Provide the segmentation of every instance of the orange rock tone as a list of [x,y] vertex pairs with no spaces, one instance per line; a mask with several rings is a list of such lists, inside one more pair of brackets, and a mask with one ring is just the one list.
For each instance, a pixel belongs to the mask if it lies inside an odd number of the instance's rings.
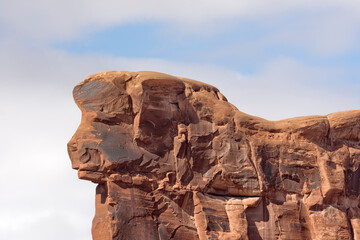
[[74,98],[82,113],[81,124],[67,146],[73,168],[78,170],[79,178],[97,183],[96,196],[96,212],[93,220],[92,235],[95,240],[123,239],[127,240],[202,239],[229,239],[360,239],[360,110],[333,113],[326,116],[302,117],[277,121],[269,121],[243,113],[227,101],[217,88],[197,81],[153,72],[137,72],[114,71],[100,73],[90,76],[74,88]]

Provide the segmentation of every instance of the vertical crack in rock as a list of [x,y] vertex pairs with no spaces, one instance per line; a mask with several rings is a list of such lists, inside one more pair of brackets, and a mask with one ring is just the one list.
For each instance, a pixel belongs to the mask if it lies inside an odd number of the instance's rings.
[[301,117],[276,121],[270,121],[243,113],[226,100],[217,88],[197,81],[154,72],[109,71],[91,75],[73,89],[74,100],[83,114],[80,126],[68,144],[68,152],[73,168],[77,170],[79,178],[96,183],[96,209],[92,227],[93,240],[160,240],[179,239],[183,240],[284,239],[360,239],[360,110],[345,111],[322,116]]

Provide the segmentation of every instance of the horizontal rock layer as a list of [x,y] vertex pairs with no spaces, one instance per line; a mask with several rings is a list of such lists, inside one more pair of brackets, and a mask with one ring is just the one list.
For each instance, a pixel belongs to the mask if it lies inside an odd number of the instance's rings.
[[92,234],[94,240],[123,239],[144,240],[189,239],[360,239],[360,110],[333,113],[326,116],[301,117],[277,121],[269,121],[243,113],[227,101],[217,88],[193,80],[152,72],[136,72],[115,71],[100,73],[90,76],[74,88],[74,98],[82,113],[81,125],[67,146],[73,168],[78,170],[79,178],[98,183],[96,194],[96,213],[93,221]]

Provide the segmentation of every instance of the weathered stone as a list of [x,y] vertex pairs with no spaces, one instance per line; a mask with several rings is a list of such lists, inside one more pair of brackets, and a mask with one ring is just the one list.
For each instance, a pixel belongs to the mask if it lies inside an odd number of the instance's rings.
[[360,239],[360,110],[333,113],[326,116],[301,117],[277,121],[269,121],[240,112],[214,87],[197,81],[151,72],[136,72],[115,71],[99,73],[91,76],[74,88],[74,98],[82,113],[81,125],[67,146],[73,168],[78,170],[79,179],[90,180],[99,184],[96,191],[96,211],[93,223],[92,234],[94,240],[123,239],[146,240],[182,239]]

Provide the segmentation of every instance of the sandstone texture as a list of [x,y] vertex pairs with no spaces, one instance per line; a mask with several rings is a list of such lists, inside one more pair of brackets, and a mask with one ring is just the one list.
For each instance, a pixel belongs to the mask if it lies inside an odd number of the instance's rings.
[[333,113],[326,116],[309,116],[276,121],[270,121],[243,113],[227,101],[217,88],[197,81],[153,72],[110,71],[92,75],[76,86],[73,92],[75,101],[82,112],[81,124],[67,146],[73,168],[78,170],[79,178],[97,183],[96,194],[96,212],[93,220],[92,235],[94,240],[154,240],[177,239],[183,240],[284,239],[360,239],[360,110]]

